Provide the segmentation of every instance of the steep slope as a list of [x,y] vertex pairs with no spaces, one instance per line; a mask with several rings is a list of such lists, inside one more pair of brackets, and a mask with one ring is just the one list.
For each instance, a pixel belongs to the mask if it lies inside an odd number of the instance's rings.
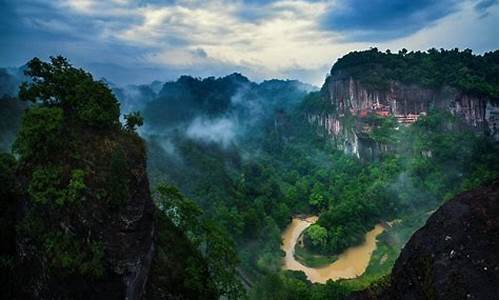
[[429,218],[425,226],[416,232],[405,246],[396,262],[391,275],[385,287],[373,288],[352,296],[350,299],[498,299],[498,196],[498,182],[489,186],[463,193],[446,203]]
[[[197,250],[180,230],[156,208],[151,197],[146,169],[146,151],[144,143],[134,130],[137,124],[127,118],[126,127],[119,123],[119,104],[108,88],[83,70],[74,68],[62,57],[56,57],[49,64],[34,58],[28,65],[27,74],[33,77],[33,82],[21,85],[20,98],[34,103],[23,115],[21,128],[14,144],[14,150],[19,158],[15,171],[17,182],[11,183],[3,179],[13,191],[9,193],[8,209],[17,208],[16,253],[10,253],[11,260],[9,271],[18,274],[15,282],[11,282],[0,291],[5,298],[50,299],[139,299],[152,289],[170,288],[164,299],[214,299],[217,293],[211,284],[206,263]],[[2,169],[12,170],[12,160],[2,157]],[[159,270],[151,268],[152,261],[163,267],[167,262],[170,267]],[[18,202],[14,201],[18,186],[23,195]],[[170,248],[171,243],[180,245],[181,249]],[[183,271],[191,268],[190,274]]]
[[370,135],[373,127],[364,120],[371,115],[386,118],[394,118],[400,126],[412,124],[421,116],[435,110],[448,111],[461,118],[469,125],[498,139],[498,51],[476,56],[467,50],[460,52],[456,49],[448,51],[431,49],[428,53],[403,51],[398,54],[383,53],[374,48],[366,51],[350,53],[337,61],[322,88],[321,95],[322,109],[309,111],[308,117],[311,122],[321,125],[334,140],[338,148],[362,158],[371,159],[391,149],[389,144],[374,140]]

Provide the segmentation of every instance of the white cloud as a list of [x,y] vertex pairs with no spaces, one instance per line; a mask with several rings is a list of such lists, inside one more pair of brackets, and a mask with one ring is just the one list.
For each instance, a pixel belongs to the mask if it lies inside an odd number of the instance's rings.
[[495,49],[498,49],[498,28],[499,26],[498,3],[489,7],[486,12],[475,9],[476,2],[472,1],[467,1],[462,4],[462,8],[455,13],[444,18],[438,23],[433,26],[424,29],[410,36],[406,37],[383,44],[384,48],[389,48],[394,50],[404,48],[411,50],[426,50],[433,47],[438,48],[470,48],[480,53],[484,51],[493,50],[491,47],[493,41],[497,41]]
[[[396,50],[404,47],[410,49],[426,49],[430,47],[468,47],[482,51],[491,49],[492,39],[498,43],[498,4],[490,7],[488,15],[473,9],[477,2],[470,0],[464,1],[461,10],[440,20],[433,25],[406,37],[377,44],[362,42],[346,42],[345,36],[335,31],[322,29],[319,19],[332,9],[342,9],[340,1],[277,0],[266,4],[249,4],[243,1],[217,0],[212,1],[190,0],[180,0],[170,3],[157,1],[153,4],[129,0],[59,0],[48,6],[68,18],[64,20],[44,20],[42,16],[33,19],[33,23],[43,26],[44,30],[69,33],[81,23],[68,24],[74,19],[84,18],[86,27],[81,29],[89,44],[87,48],[93,50],[87,57],[103,62],[114,57],[108,55],[111,49],[125,48],[130,50],[115,54],[114,64],[135,64],[141,67],[159,67],[170,70],[191,70],[193,75],[229,70],[244,71],[252,80],[260,80],[272,77],[287,78],[294,76],[306,76],[297,78],[321,86],[325,74],[337,58],[353,50],[365,49],[371,46]],[[99,51],[104,51],[106,55],[99,59]]]
[[196,139],[202,140],[208,142],[213,142],[218,143],[225,147],[229,146],[234,140],[236,136],[237,125],[235,121],[229,118],[225,118],[209,119],[205,117],[196,117],[191,123],[188,127],[186,131],[186,135],[191,138]]

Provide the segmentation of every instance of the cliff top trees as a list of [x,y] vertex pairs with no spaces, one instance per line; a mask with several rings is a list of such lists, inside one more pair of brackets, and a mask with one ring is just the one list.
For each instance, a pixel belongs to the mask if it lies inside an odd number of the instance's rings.
[[32,82],[25,82],[20,86],[19,97],[22,100],[40,103],[47,107],[61,107],[68,116],[76,119],[96,128],[108,128],[119,125],[119,103],[109,89],[103,82],[94,80],[91,74],[86,72],[82,69],[75,68],[62,56],[51,57],[51,62],[47,63],[35,58],[28,62],[25,74],[32,78]]
[[[34,102],[24,113],[21,126],[12,149],[19,156],[19,165],[15,173],[24,179],[19,183],[23,190],[23,212],[16,229],[18,246],[27,250],[27,255],[21,259],[22,268],[26,268],[28,294],[35,289],[30,285],[42,285],[37,292],[49,298],[58,293],[51,288],[49,282],[38,283],[36,276],[47,278],[63,286],[73,278],[92,281],[102,279],[108,271],[105,261],[105,244],[102,232],[109,229],[98,225],[106,215],[114,219],[120,208],[112,209],[116,181],[108,179],[116,178],[119,183],[127,183],[134,176],[130,170],[138,166],[130,161],[144,159],[143,146],[138,136],[122,129],[119,120],[119,103],[106,85],[93,79],[91,75],[83,70],[72,67],[66,59],[60,56],[51,58],[49,63],[35,58],[28,63],[25,73],[32,81],[22,83],[19,92],[19,99]],[[127,149],[123,157],[122,174],[116,174],[111,156],[121,148]],[[121,184],[119,198],[126,203],[131,198],[125,185]],[[65,294],[72,291],[58,291]],[[134,121],[134,125],[139,125],[139,121]]]
[[377,89],[388,88],[388,80],[395,80],[410,84],[419,84],[426,87],[437,88],[446,85],[455,87],[467,93],[485,96],[498,100],[498,50],[475,56],[469,48],[461,51],[456,48],[449,50],[431,48],[427,52],[415,51],[408,52],[405,48],[397,53],[381,52],[376,48],[364,51],[354,51],[339,59],[332,68],[331,75],[342,76],[350,76],[361,81],[369,87]]

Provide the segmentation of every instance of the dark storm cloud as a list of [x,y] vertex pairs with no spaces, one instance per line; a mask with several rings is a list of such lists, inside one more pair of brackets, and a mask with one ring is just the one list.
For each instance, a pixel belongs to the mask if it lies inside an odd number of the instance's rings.
[[417,1],[409,0],[342,0],[339,4],[334,6],[321,20],[321,25],[325,29],[344,33],[345,40],[368,41],[381,41],[406,36],[432,24],[436,21],[454,12],[458,9],[458,1],[454,0],[421,0]]
[[498,0],[480,0],[475,6],[475,7],[478,11],[483,12],[488,9],[492,6],[498,3]]
[[[458,43],[467,47],[490,50],[497,47],[498,39],[493,30],[494,7],[498,7],[497,0],[467,0],[460,3],[454,0],[429,1],[361,0],[297,0],[219,0],[215,1],[193,0],[105,0],[0,0],[0,66],[20,66],[35,56],[45,59],[52,55],[65,55],[75,65],[87,69],[98,78],[103,77],[118,84],[143,83],[155,79],[173,79],[182,74],[198,76],[221,76],[234,72],[243,73],[255,80],[261,80],[276,76],[280,78],[296,78],[320,85],[325,73],[336,58],[350,50],[372,46],[374,41],[390,43],[396,38],[408,37],[423,28],[439,25],[444,17],[466,7],[481,16],[475,22],[480,25],[461,37],[448,37],[447,43],[454,46]],[[440,33],[419,38],[424,44],[442,44],[448,35]],[[476,41],[474,33],[480,30],[485,39]],[[286,48],[282,56],[276,59],[276,54]],[[397,47],[412,47],[406,43]]]

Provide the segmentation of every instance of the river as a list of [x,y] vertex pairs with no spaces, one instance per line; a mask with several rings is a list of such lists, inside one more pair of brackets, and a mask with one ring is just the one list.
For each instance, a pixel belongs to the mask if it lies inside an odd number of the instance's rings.
[[374,229],[366,233],[365,241],[363,244],[349,248],[339,255],[337,260],[331,264],[317,268],[308,267],[303,265],[294,258],[294,250],[297,240],[302,232],[309,226],[317,221],[318,216],[314,216],[306,218],[293,218],[292,222],[282,234],[283,245],[281,249],[287,253],[284,259],[283,269],[303,271],[311,282],[316,283],[324,283],[328,280],[348,279],[357,277],[363,274],[369,263],[372,254],[376,247],[376,237],[383,232],[384,228],[380,225],[376,225]]

